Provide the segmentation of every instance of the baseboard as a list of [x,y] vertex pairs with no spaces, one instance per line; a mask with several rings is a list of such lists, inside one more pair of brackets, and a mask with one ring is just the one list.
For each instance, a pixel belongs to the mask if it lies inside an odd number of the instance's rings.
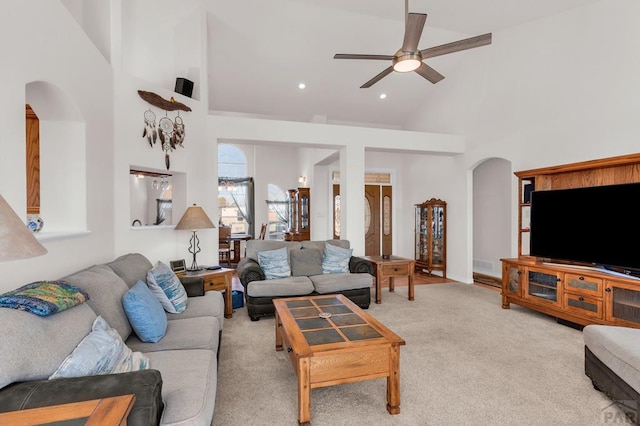
[[480,283],[489,285],[497,287],[501,287],[502,285],[501,278],[474,272],[473,277],[474,281],[476,281]]

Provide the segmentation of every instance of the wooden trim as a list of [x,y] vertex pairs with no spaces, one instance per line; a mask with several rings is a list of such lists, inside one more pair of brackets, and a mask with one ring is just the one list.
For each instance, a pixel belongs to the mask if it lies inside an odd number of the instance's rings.
[[515,172],[516,177],[526,177],[538,175],[555,174],[576,171],[580,171],[596,169],[610,167],[640,163],[640,153],[636,153],[613,157],[559,165],[521,171]]

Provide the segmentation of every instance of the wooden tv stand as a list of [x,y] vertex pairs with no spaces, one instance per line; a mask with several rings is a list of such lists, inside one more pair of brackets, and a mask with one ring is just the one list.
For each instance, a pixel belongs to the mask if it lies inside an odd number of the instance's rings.
[[640,280],[621,276],[593,268],[587,268],[556,264],[548,264],[525,259],[502,259],[502,308],[507,309],[513,303],[562,319],[581,325],[596,324],[604,324],[626,326],[640,328]]
[[563,189],[640,182],[640,153],[515,172],[518,182],[517,206],[518,212],[518,259],[502,259],[502,306],[506,309],[513,303],[582,325],[593,324],[603,324],[620,325],[640,328],[640,280],[599,270],[566,265],[539,262],[529,254],[530,212],[531,191]]

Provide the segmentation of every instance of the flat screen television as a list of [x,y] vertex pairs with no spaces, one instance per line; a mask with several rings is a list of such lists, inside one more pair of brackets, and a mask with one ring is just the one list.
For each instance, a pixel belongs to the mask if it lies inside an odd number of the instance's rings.
[[562,261],[604,268],[630,275],[640,275],[640,251],[637,246],[640,242],[640,183],[624,184],[555,190],[540,190],[531,192],[530,233],[530,254],[545,261]]

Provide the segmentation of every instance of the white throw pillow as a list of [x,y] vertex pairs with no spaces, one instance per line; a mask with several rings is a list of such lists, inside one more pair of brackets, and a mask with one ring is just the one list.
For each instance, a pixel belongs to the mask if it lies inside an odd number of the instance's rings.
[[133,352],[125,345],[117,331],[110,327],[104,318],[98,315],[92,326],[92,330],[65,359],[58,368],[48,379],[53,379],[118,373],[149,369],[149,359],[140,352]]
[[158,261],[154,267],[147,272],[147,284],[152,293],[157,297],[165,310],[170,313],[181,313],[186,309],[187,303],[187,296],[186,291],[179,279],[171,269],[170,267],[162,262]]

